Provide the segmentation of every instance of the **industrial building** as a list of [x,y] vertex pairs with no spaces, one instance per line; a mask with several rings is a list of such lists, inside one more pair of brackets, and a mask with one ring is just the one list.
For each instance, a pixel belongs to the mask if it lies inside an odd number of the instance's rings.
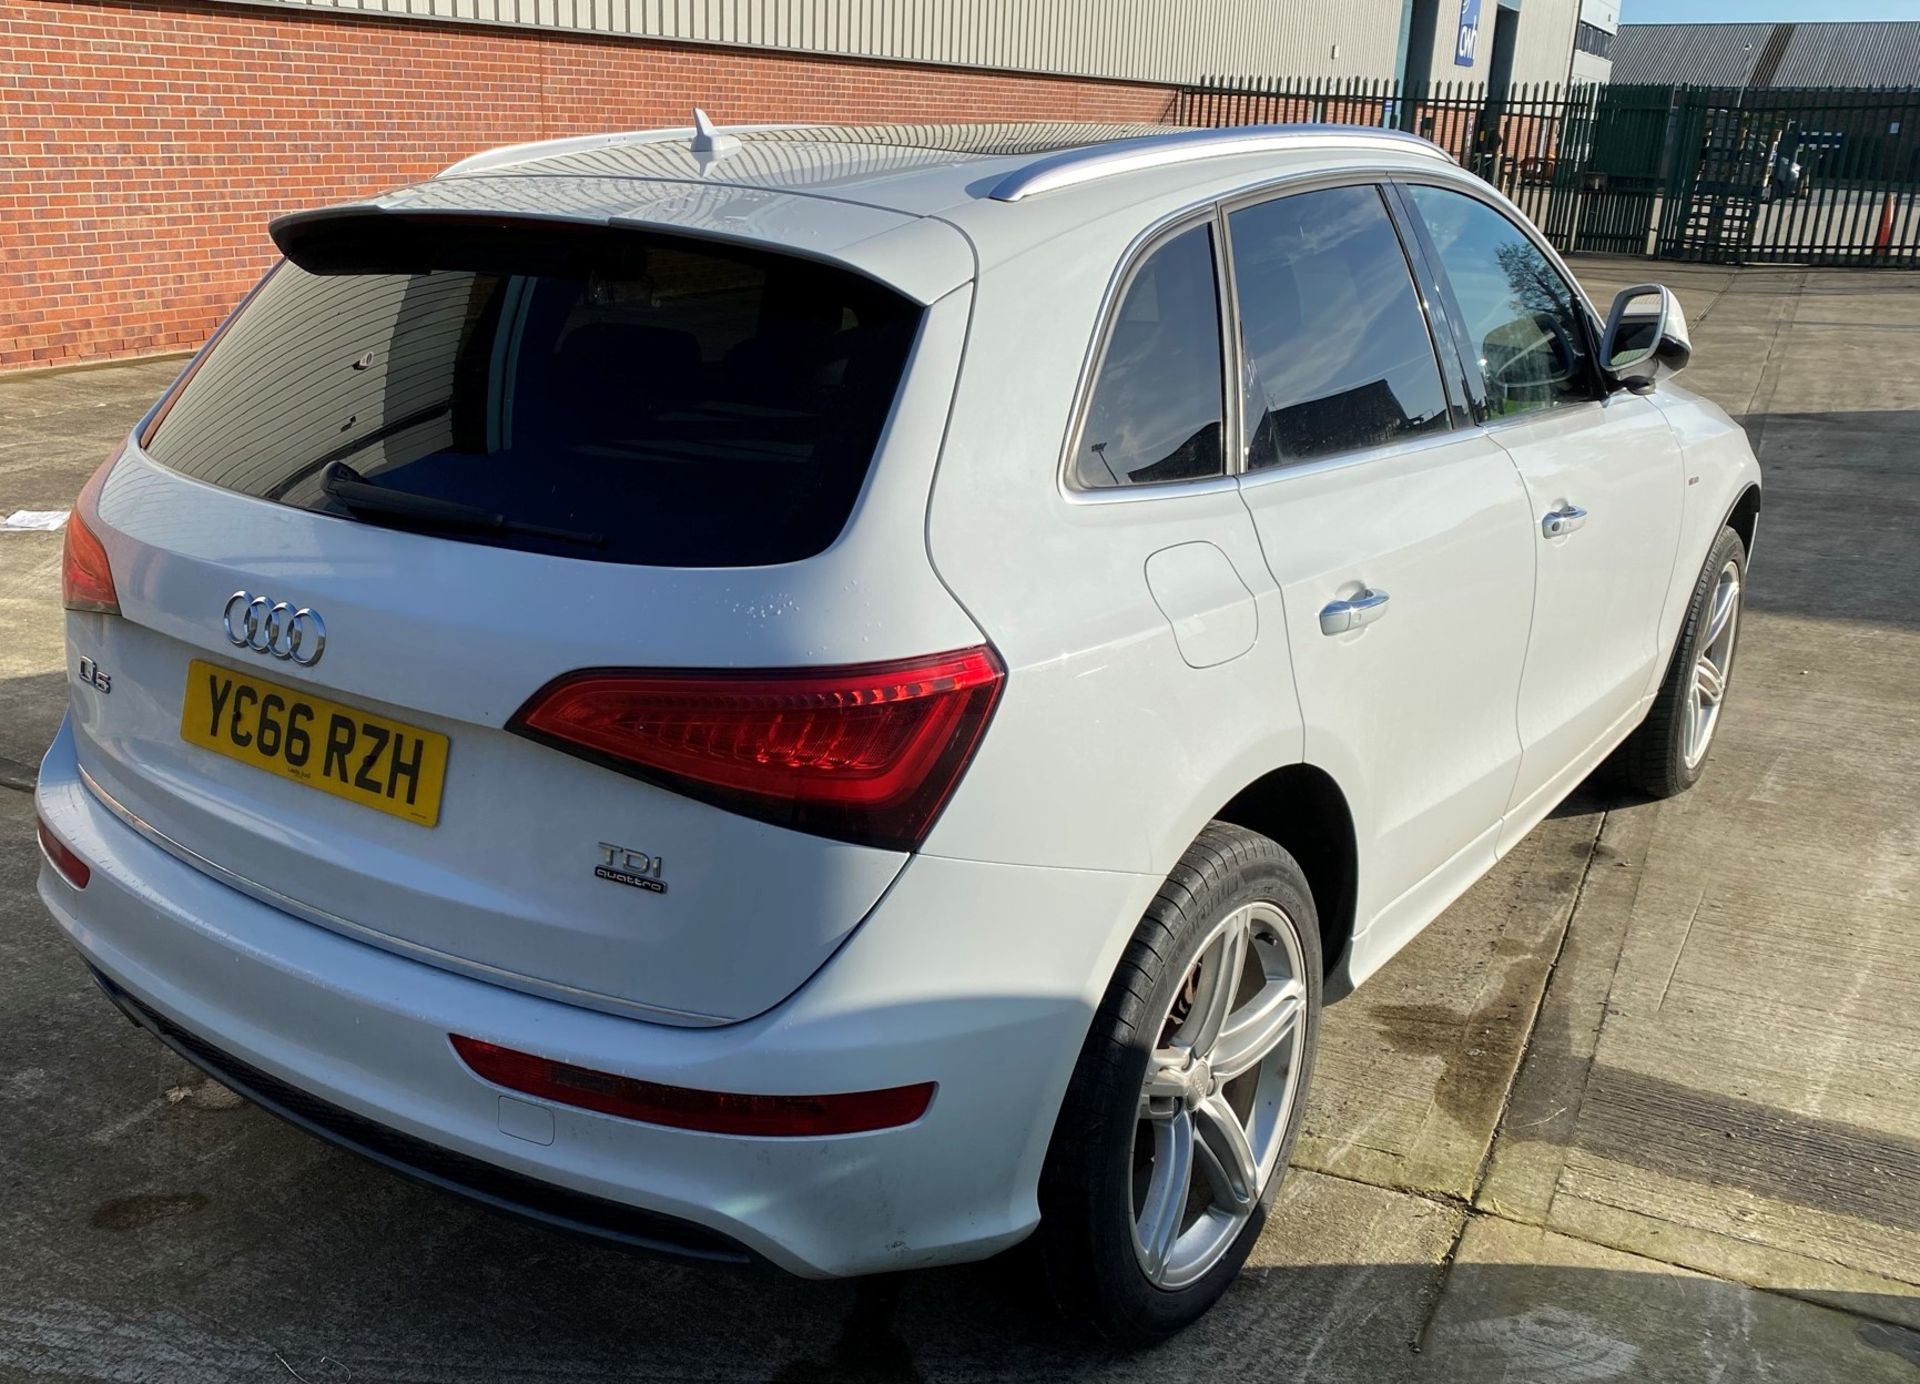
[[1619,26],[1611,79],[1622,84],[1676,85],[1685,84],[1738,88],[1920,87],[1920,20],[1872,22],[1645,24]]
[[1503,88],[1605,79],[1618,0],[1351,0],[1311,6],[1281,0],[463,0],[0,0],[0,242],[15,252],[0,261],[0,371],[181,350],[201,341],[273,256],[264,226],[277,214],[417,180],[480,148],[559,135],[684,123],[696,103],[724,122],[1041,120],[1166,121],[1177,116],[1183,91],[1220,82],[1353,79]]

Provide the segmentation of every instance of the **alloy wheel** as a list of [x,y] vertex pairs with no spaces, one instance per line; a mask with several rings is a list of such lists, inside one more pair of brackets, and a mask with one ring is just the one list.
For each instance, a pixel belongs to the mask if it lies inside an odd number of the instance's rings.
[[1141,1090],[1134,1139],[1134,1246],[1142,1271],[1156,1287],[1175,1291],[1202,1277],[1228,1253],[1255,1210],[1274,1172],[1300,1085],[1307,993],[1302,949],[1292,920],[1272,903],[1256,902],[1234,910],[1209,936],[1163,1019]]
[[1742,592],[1739,563],[1729,560],[1721,570],[1709,604],[1706,624],[1687,693],[1683,754],[1687,769],[1692,770],[1703,761],[1717,725],[1729,680]]

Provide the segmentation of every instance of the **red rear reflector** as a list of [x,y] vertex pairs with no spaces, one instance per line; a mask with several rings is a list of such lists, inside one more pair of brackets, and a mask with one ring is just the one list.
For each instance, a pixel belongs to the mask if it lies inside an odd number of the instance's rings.
[[57,837],[43,819],[36,816],[36,826],[39,844],[56,870],[76,889],[84,889],[90,881],[90,868],[76,853]]
[[907,850],[920,844],[947,803],[986,727],[1004,680],[1003,666],[985,646],[921,659],[831,669],[691,672],[592,670],[562,676],[536,694],[513,718],[509,728],[545,743],[748,816],[838,839]]
[[123,443],[86,483],[75,503],[65,529],[62,575],[63,605],[70,610],[120,614],[116,589],[105,548],[88,523],[87,516],[97,514],[98,497],[108,474],[124,449]]
[[633,1079],[555,1061],[459,1035],[449,1035],[456,1052],[475,1074],[500,1086],[540,1098],[645,1123],[718,1134],[770,1137],[793,1137],[850,1134],[908,1125],[925,1114],[937,1086],[930,1082],[875,1091],[808,1096],[739,1094],[686,1089]]

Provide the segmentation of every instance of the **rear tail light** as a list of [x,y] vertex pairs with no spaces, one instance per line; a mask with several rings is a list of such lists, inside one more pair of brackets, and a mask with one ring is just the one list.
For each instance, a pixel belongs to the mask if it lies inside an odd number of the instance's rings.
[[473,1072],[492,1083],[535,1097],[650,1124],[720,1134],[772,1137],[794,1137],[851,1134],[901,1126],[919,1119],[928,1108],[936,1088],[932,1082],[865,1092],[804,1096],[743,1094],[694,1090],[638,1080],[547,1059],[460,1035],[449,1035],[456,1052]]
[[105,548],[89,524],[86,516],[97,515],[98,498],[108,474],[124,449],[124,442],[93,475],[79,493],[65,529],[62,577],[63,603],[68,610],[99,612],[116,615],[120,613],[115,585]]
[[985,646],[921,659],[832,669],[781,671],[588,671],[565,675],[540,691],[513,717],[511,730],[704,801],[777,824],[862,844],[910,850],[923,840],[954,790],[988,723],[1004,680],[1003,666]]
[[90,880],[90,868],[75,852],[56,836],[45,820],[36,816],[36,828],[40,846],[56,870],[76,889],[85,889]]

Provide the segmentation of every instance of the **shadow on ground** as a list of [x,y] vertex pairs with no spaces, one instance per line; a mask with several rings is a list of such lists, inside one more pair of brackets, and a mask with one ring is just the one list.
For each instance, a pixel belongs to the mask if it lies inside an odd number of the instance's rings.
[[1911,462],[1920,442],[1920,410],[1750,414],[1742,420],[1765,469],[1765,495],[1748,598],[1750,611],[1920,628],[1920,604],[1912,581],[1888,581],[1889,573],[1917,574],[1912,535],[1920,525],[1920,473]]
[[[212,1383],[260,1376],[309,1380],[763,1380],[773,1384],[891,1384],[943,1380],[1195,1380],[1456,1381],[1460,1384],[1586,1381],[1911,1380],[1920,1368],[1920,1335],[1873,1319],[1889,1305],[1861,1295],[1839,1303],[1851,1314],[1698,1276],[1467,1258],[1470,1239],[1439,1303],[1439,1264],[1337,1264],[1248,1270],[1211,1317],[1171,1345],[1135,1355],[1114,1354],[1065,1329],[1045,1305],[1029,1256],[1017,1254],[981,1265],[842,1283],[805,1283],[766,1269],[716,1269],[657,1262],[476,1212],[342,1161],[316,1173],[308,1197],[282,1202],[287,1231],[241,1259],[159,1294],[131,1282],[58,1276],[10,1290],[0,1311],[0,1367],[118,1377],[137,1365]],[[165,1280],[169,1242],[202,1234],[256,1189],[214,1183],[194,1194],[175,1193],[152,1218],[68,1229],[74,1252],[154,1283]],[[296,1225],[308,1216],[335,1224],[326,1247]],[[242,1123],[263,1117],[237,1110],[219,1118]],[[344,1193],[358,1205],[346,1212],[331,1197]]]
[[0,679],[0,790],[30,791],[38,773],[39,764],[58,727],[66,707],[66,674],[61,669],[38,674]]

